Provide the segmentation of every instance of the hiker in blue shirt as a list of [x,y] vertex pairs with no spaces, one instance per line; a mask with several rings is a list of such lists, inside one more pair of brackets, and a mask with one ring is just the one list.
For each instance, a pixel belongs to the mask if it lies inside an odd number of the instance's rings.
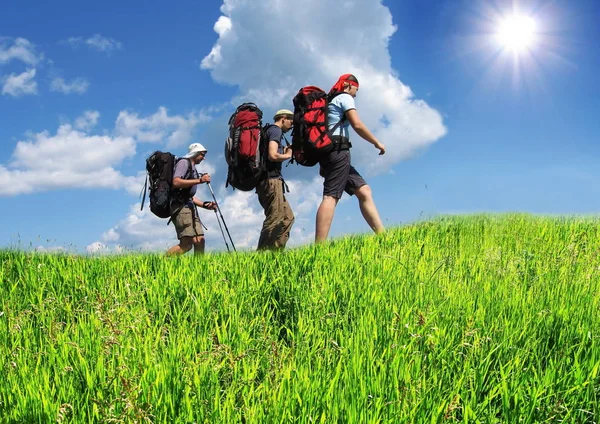
[[369,130],[361,120],[356,110],[355,99],[359,86],[357,78],[349,73],[341,76],[329,93],[331,100],[328,105],[328,129],[332,130],[336,125],[339,129],[330,137],[341,147],[331,151],[319,161],[320,167],[320,174],[324,179],[323,199],[317,211],[315,241],[319,243],[326,240],[333,220],[336,206],[344,191],[350,195],[356,195],[362,215],[375,234],[385,231],[374,201],[371,190],[364,179],[351,164],[349,133],[349,125],[353,128],[358,135],[373,145],[378,150],[380,155],[385,154],[385,147]]

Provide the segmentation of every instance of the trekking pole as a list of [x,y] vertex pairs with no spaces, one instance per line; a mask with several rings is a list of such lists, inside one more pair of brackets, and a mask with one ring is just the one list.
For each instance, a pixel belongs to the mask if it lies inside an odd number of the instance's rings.
[[217,210],[214,210],[216,219],[219,225],[223,238],[227,248],[228,252],[230,252],[230,249],[226,239],[224,231],[218,216],[217,214]]
[[[224,235],[223,229],[221,223],[218,218],[218,216],[216,216],[219,226],[225,242],[225,243],[229,253],[230,251],[230,249],[225,238],[225,233]],[[195,211],[196,209],[196,214],[199,218],[197,206],[194,203]],[[206,226],[199,220],[205,230],[208,230]],[[216,215],[216,210],[214,210],[215,214]]]
[[210,183],[209,181],[207,184],[209,188],[215,203],[217,207],[217,210],[224,225],[232,245],[234,251],[236,252],[236,249],[233,241],[223,216],[219,205],[216,199],[214,192]]
[[[198,220],[202,226],[205,230],[209,230],[208,229],[200,219],[200,218],[196,204],[194,204],[195,213]],[[194,230],[195,228],[195,223],[194,225]],[[195,230],[197,236],[198,235],[196,231]]]

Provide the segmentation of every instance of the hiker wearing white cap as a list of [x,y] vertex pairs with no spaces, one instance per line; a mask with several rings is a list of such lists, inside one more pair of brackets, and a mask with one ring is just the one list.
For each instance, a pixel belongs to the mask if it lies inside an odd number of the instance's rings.
[[273,117],[274,123],[266,128],[266,139],[268,140],[266,164],[266,177],[257,184],[256,191],[260,203],[264,210],[265,216],[258,244],[258,250],[271,249],[284,249],[289,238],[290,231],[295,219],[290,206],[285,197],[284,191],[287,187],[283,179],[281,170],[282,162],[291,158],[292,151],[290,146],[283,147],[281,141],[284,133],[289,131],[293,124],[293,112],[286,109],[280,109]]
[[199,174],[194,167],[204,160],[207,152],[206,148],[200,143],[192,143],[188,149],[188,153],[178,160],[174,168],[172,184],[175,193],[172,197],[171,206],[172,220],[176,229],[179,244],[172,247],[167,251],[167,255],[183,254],[189,251],[193,245],[195,254],[203,254],[205,245],[203,227],[198,215],[196,206],[206,209],[215,210],[217,205],[213,202],[202,201],[195,196],[198,184],[208,183],[212,180],[209,174]]

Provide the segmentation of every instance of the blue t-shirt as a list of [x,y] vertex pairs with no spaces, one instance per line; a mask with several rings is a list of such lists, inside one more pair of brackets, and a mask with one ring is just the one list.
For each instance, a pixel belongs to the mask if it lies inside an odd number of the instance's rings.
[[[328,105],[328,129],[331,130],[344,116],[345,112],[356,108],[354,99],[349,93],[344,93],[336,96]],[[347,118],[336,130],[332,135],[341,135],[349,139],[349,128],[350,124]]]

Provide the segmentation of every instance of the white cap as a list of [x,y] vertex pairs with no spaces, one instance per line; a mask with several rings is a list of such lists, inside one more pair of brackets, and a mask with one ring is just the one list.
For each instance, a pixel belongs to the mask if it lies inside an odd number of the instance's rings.
[[189,144],[188,153],[184,156],[182,157],[186,158],[190,158],[196,156],[198,153],[203,152],[207,152],[207,150],[202,144],[198,143],[194,143],[190,145]]

